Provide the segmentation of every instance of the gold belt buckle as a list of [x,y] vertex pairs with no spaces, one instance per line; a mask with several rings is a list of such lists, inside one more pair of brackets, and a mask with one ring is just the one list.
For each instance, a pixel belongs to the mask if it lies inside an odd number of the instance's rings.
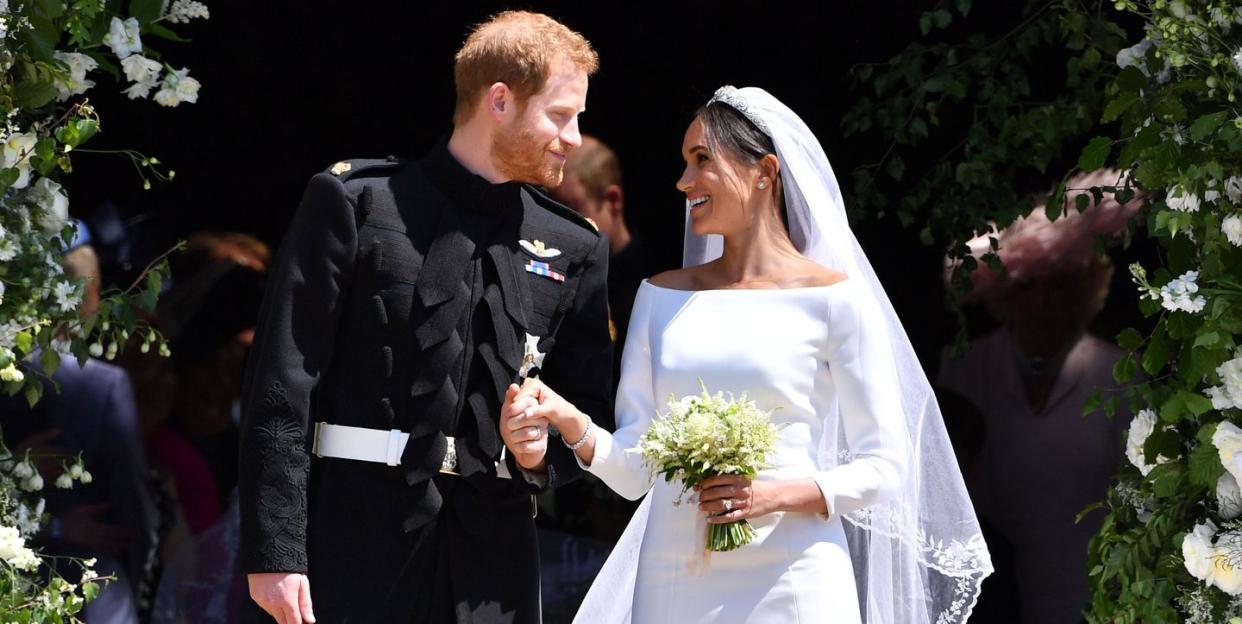
[[447,445],[446,451],[439,470],[441,474],[461,476],[456,470],[457,466],[457,452],[455,446],[455,437],[446,435]]

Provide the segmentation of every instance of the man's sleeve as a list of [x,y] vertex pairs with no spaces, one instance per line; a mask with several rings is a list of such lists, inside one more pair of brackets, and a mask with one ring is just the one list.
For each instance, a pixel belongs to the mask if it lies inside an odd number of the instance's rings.
[[256,337],[249,358],[243,402],[240,460],[241,562],[244,572],[306,572],[307,491],[310,463],[312,397],[315,386],[331,364],[337,325],[346,301],[357,248],[355,205],[340,180],[323,172],[312,178],[286,235],[269,280],[256,329]]
[[[599,236],[580,274],[572,309],[568,311],[558,331],[552,352],[547,355],[539,378],[598,424],[609,426],[612,421],[611,395],[612,389],[612,343],[608,325],[607,268],[609,248],[605,237]],[[549,440],[547,458],[547,487],[556,487],[577,477],[583,472],[574,456],[559,437]]]

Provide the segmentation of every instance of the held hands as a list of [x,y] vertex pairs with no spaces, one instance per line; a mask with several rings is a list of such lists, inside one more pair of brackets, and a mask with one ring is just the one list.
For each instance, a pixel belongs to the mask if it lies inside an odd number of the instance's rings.
[[547,447],[547,431],[549,423],[547,419],[534,413],[539,399],[539,386],[535,379],[528,379],[520,389],[515,383],[509,386],[501,409],[500,420],[500,433],[506,446],[521,468],[532,471],[543,471]]
[[248,575],[250,597],[279,624],[314,624],[316,620],[313,614],[308,577],[304,574],[278,572],[274,573],[253,573]]

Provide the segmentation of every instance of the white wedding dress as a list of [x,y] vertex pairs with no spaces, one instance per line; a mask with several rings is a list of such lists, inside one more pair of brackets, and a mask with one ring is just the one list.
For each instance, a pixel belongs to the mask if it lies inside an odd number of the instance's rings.
[[[860,608],[852,563],[841,516],[886,500],[899,489],[906,470],[909,435],[901,409],[899,382],[878,309],[863,286],[850,279],[828,286],[769,290],[676,291],[644,282],[637,293],[624,354],[616,407],[617,432],[598,431],[593,463],[585,467],[618,493],[632,499],[649,495],[628,533],[639,531],[641,543],[636,562],[610,561],[608,565],[633,566],[632,586],[594,587],[591,591],[611,594],[618,606],[611,616],[622,615],[628,606],[633,624],[860,622]],[[750,520],[758,535],[752,543],[733,552],[713,553],[703,566],[703,522],[690,495],[678,506],[680,483],[655,482],[640,456],[630,451],[670,398],[700,393],[700,378],[710,392],[747,393],[781,427],[777,447],[758,479],[814,479],[823,494],[829,514],[775,513]],[[852,457],[820,460],[823,440],[829,448],[850,448]],[[593,616],[581,613],[577,621],[586,622]]]

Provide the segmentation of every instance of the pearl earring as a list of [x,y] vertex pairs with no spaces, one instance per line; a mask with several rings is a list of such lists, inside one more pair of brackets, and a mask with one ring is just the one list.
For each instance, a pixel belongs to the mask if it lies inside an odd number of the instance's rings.
[[760,180],[757,186],[761,190],[766,188],[767,186],[767,182],[763,180]]

